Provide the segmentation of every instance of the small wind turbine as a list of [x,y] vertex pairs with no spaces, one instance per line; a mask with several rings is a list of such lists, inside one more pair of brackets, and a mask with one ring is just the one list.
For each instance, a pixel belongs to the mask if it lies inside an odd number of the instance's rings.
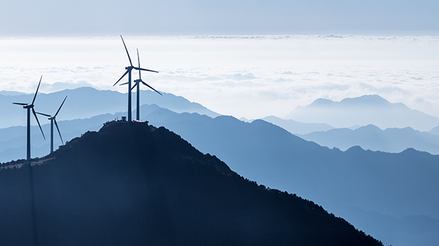
[[125,67],[126,71],[120,78],[120,79],[116,81],[116,83],[112,86],[115,86],[124,76],[128,74],[128,122],[130,122],[132,121],[131,114],[131,89],[132,91],[131,82],[131,72],[133,69],[141,71],[139,70],[158,73],[158,71],[151,70],[138,67],[134,67],[131,60],[129,53],[122,36],[120,36],[124,45],[130,64],[130,66]]
[[[132,88],[137,87],[137,98],[136,119],[139,120],[140,120],[140,114],[139,110],[140,106],[140,83],[141,83],[148,87],[159,94],[162,95],[159,91],[156,90],[152,87],[146,83],[141,79],[141,70],[139,70],[139,79],[133,81],[136,82]],[[138,50],[137,48],[138,65],[140,68],[140,59]]]
[[63,144],[64,144],[59,128],[56,120],[56,116],[57,116],[65,101],[67,97],[66,95],[62,103],[55,114],[55,115],[52,116],[50,115],[38,112],[35,113],[39,114],[48,117],[48,118],[51,122],[51,134],[50,141],[51,139],[50,146],[50,153],[54,152],[53,151],[53,126],[55,122],[55,125],[59,134],[61,140]]
[[23,106],[24,109],[27,109],[27,157],[26,159],[29,164],[31,157],[30,137],[30,112],[32,109],[32,112],[38,124],[44,139],[45,139],[45,137],[42,129],[35,111],[34,108],[34,103],[40,86],[42,78],[42,76],[41,75],[39,83],[32,101],[33,102],[29,104],[27,103],[14,103],[16,102],[12,103],[15,104]]

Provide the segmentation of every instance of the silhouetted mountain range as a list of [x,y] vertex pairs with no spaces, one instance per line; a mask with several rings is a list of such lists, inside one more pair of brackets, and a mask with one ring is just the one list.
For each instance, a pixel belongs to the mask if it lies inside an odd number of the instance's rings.
[[[22,126],[15,126],[6,128],[0,129],[0,163],[23,158],[26,152],[26,127]],[[126,116],[126,112],[122,113],[110,114],[104,114],[85,119],[62,120],[58,122],[64,141],[67,141],[79,136],[87,131],[98,131],[102,126],[103,122],[120,119],[124,116]],[[50,141],[44,140],[38,127],[39,126],[31,126],[32,142],[32,157],[41,157],[47,155],[50,147]],[[148,115],[161,108],[154,104],[155,105],[143,105],[141,108],[141,115]],[[42,127],[47,139],[48,138],[47,134],[50,134],[50,124],[46,124],[48,121],[41,119]],[[55,150],[62,143],[57,133],[54,137],[54,146]]]
[[[329,149],[301,139],[274,125],[260,120],[248,124],[231,117],[222,116],[214,119],[204,115],[184,113],[179,114],[153,105],[143,105],[142,110],[142,120],[147,120],[153,125],[166,127],[179,134],[204,153],[213,153],[226,162],[240,174],[271,187],[292,192],[321,204],[331,212],[346,219],[357,227],[392,245],[412,245],[420,242],[424,245],[435,245],[439,238],[439,216],[436,208],[439,204],[439,199],[435,191],[439,188],[435,178],[439,175],[438,166],[438,157],[410,149],[398,154],[391,154],[363,150],[357,147],[351,148],[344,152],[337,149]],[[87,119],[58,121],[65,140],[69,140],[80,135],[89,130],[98,130],[103,122],[119,118],[127,113],[101,115]],[[6,160],[25,158],[24,142],[25,127],[0,128],[0,158],[15,152],[15,157]],[[49,152],[48,141],[44,142],[36,127],[32,132],[33,156],[42,156]],[[21,131],[21,139],[16,138]],[[20,144],[21,150],[15,149]],[[44,131],[48,132],[47,124]]]
[[326,131],[322,131],[305,134],[299,136],[306,140],[315,142],[322,146],[326,146],[330,148],[336,147],[342,150],[346,150],[353,146],[359,146],[365,149],[395,153],[399,153],[409,148],[413,148],[417,150],[426,151],[433,154],[439,154],[439,136],[428,132],[421,132],[408,127],[400,129],[398,128],[390,128],[383,130],[373,125],[367,125],[354,130],[346,128],[334,129]]
[[439,187],[437,180],[439,173],[439,157],[430,154],[409,149],[397,154],[392,154],[380,152],[366,151],[357,146],[344,151],[323,147],[295,136],[281,128],[261,120],[246,123],[229,116],[210,117],[187,113],[177,114],[165,109],[160,109],[145,117],[154,125],[164,125],[181,136],[204,153],[214,153],[236,171],[248,178],[277,189],[292,191],[303,197],[317,202],[336,214],[350,221],[359,228],[378,238],[387,244],[398,245],[411,245],[421,241],[426,245],[434,246],[439,239],[439,227],[431,226],[439,223],[439,214],[437,208],[439,204],[439,196],[436,191]]
[[214,156],[201,153],[177,135],[162,127],[157,129],[145,123],[109,122],[98,132],[88,132],[70,142],[45,158],[34,160],[32,166],[26,165],[19,168],[3,169],[7,166],[20,166],[20,162],[7,163],[0,172],[0,240],[3,245],[71,245],[307,245],[383,245],[378,241],[357,230],[344,220],[326,212],[322,207],[293,195],[268,188],[242,177],[230,170],[227,165]]
[[[127,108],[127,97],[125,92],[125,94],[114,91],[104,91],[98,90],[88,87],[84,87],[71,90],[67,90],[46,94],[40,92],[37,97],[35,103],[35,111],[50,114],[54,114],[65,96],[69,96],[57,119],[58,121],[63,120],[70,120],[84,118],[89,118],[98,115],[110,113],[126,112]],[[140,100],[141,104],[156,104],[162,107],[167,108],[175,112],[195,112],[215,117],[219,115],[197,103],[191,102],[181,96],[165,93],[161,96],[152,91],[142,91]],[[26,124],[26,116],[25,112],[11,102],[31,102],[33,96],[29,94],[21,94],[15,95],[10,92],[6,95],[0,94],[0,115],[4,116],[0,122],[0,128],[22,125]],[[44,117],[40,117],[41,121],[45,122]],[[37,124],[32,121],[32,124]]]
[[417,130],[428,131],[439,125],[439,118],[431,116],[416,110],[412,110],[401,103],[391,103],[377,95],[367,95],[355,98],[348,98],[344,99],[339,102],[335,102],[327,99],[318,99],[309,105],[302,107],[298,107],[285,117],[301,122],[312,123],[326,123],[337,128],[348,128],[354,126],[365,126],[371,124],[375,125],[383,129],[390,128],[400,128],[411,127]]
[[9,96],[25,95],[26,95],[26,93],[11,91],[6,91],[2,90],[1,92],[0,90],[0,95]]

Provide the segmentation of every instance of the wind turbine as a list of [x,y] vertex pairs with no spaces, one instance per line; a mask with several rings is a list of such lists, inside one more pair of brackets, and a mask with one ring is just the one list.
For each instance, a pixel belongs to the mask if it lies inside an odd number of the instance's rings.
[[123,39],[122,35],[120,35],[121,38],[127,54],[130,64],[130,66],[125,67],[126,71],[120,78],[113,86],[114,86],[124,77],[128,74],[128,122],[130,122],[132,121],[131,114],[131,93],[132,89],[131,84],[131,72],[133,69],[141,71],[139,70],[158,73],[158,71],[151,70],[138,67],[134,67],[131,60],[128,50]]
[[54,122],[57,129],[61,140],[63,144],[64,144],[59,128],[56,120],[56,116],[57,116],[65,101],[67,97],[66,95],[62,103],[55,114],[55,115],[52,116],[50,115],[38,112],[35,113],[39,114],[48,117],[48,118],[51,122],[51,134],[50,141],[51,139],[50,146],[50,153],[54,152],[53,151],[53,128]]
[[14,103],[16,102],[12,103],[15,104],[23,106],[24,109],[27,109],[27,157],[26,159],[29,164],[31,157],[30,137],[30,112],[32,109],[32,112],[38,124],[44,139],[45,139],[45,137],[42,129],[35,111],[34,107],[34,103],[40,86],[42,78],[42,76],[41,75],[40,79],[36,92],[33,98],[32,103],[28,104],[29,103]]
[[[139,70],[139,79],[135,80],[134,79],[135,84],[132,88],[132,89],[137,86],[137,98],[136,119],[139,120],[140,120],[140,114],[139,110],[140,106],[140,83],[141,83],[148,87],[162,96],[162,94],[146,83],[141,79],[141,70]],[[138,65],[140,68],[140,61],[139,52],[137,48]]]

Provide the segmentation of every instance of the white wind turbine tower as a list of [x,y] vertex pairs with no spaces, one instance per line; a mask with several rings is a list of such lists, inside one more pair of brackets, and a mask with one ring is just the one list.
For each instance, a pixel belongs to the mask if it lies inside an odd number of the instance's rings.
[[[162,95],[159,91],[156,90],[152,87],[146,83],[141,79],[141,70],[139,70],[139,79],[133,81],[136,82],[132,88],[133,90],[135,86],[136,88],[137,86],[137,102],[136,107],[137,105],[136,112],[136,119],[139,120],[140,120],[140,114],[139,110],[140,106],[140,83],[141,83],[148,87],[159,94]],[[139,52],[137,48],[138,65],[140,68],[140,61]]]
[[27,154],[26,159],[27,163],[30,163],[31,156],[31,152],[30,129],[30,112],[32,109],[32,112],[38,124],[44,139],[45,139],[45,137],[42,129],[35,111],[34,107],[34,103],[41,83],[42,77],[41,75],[39,83],[32,101],[33,102],[29,104],[27,103],[12,103],[14,104],[23,106],[24,109],[27,109]]
[[56,120],[56,116],[57,116],[65,101],[67,97],[68,96],[66,96],[55,114],[53,116],[46,114],[38,112],[35,113],[39,114],[48,117],[48,118],[51,122],[51,134],[50,141],[51,139],[50,146],[50,153],[54,152],[53,151],[53,147],[54,143],[53,138],[53,129],[54,123],[56,127],[60,137],[62,143],[64,144],[59,128]]
[[131,82],[131,72],[133,69],[141,71],[139,70],[158,73],[158,71],[151,70],[138,67],[134,67],[131,60],[129,53],[122,36],[120,36],[124,45],[130,64],[130,66],[125,67],[126,71],[120,78],[120,79],[116,81],[116,83],[112,86],[115,86],[124,76],[128,74],[128,122],[131,122],[132,120],[131,113],[131,106],[132,102],[131,97],[131,89],[132,91]]

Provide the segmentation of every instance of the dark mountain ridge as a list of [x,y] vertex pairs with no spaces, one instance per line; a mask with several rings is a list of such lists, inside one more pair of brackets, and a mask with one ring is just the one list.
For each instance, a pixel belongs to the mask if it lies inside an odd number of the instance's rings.
[[[254,245],[383,245],[381,243],[357,230],[344,220],[327,213],[322,207],[293,195],[267,188],[245,179],[229,169],[227,165],[214,156],[202,154],[179,136],[162,127],[156,128],[145,123],[109,122],[98,132],[88,132],[66,144],[53,153],[43,158],[34,160],[32,166],[27,165],[17,168],[0,170],[0,222],[0,240],[3,245],[30,245],[37,240],[40,245]],[[37,237],[32,237],[32,217],[35,221]],[[3,167],[21,164],[17,161],[6,163]],[[31,205],[32,191],[34,199],[34,214]]]
[[[366,151],[356,147],[344,152],[339,150],[326,148],[299,138],[272,124],[259,120],[250,123],[246,123],[229,116],[223,116],[213,119],[204,115],[184,113],[180,114],[152,105],[144,105],[141,109],[142,118],[157,126],[163,126],[180,135],[203,153],[212,153],[225,162],[235,171],[247,178],[277,189],[293,192],[300,196],[318,203],[336,215],[346,219],[360,229],[383,241],[387,245],[414,245],[421,241],[423,245],[435,246],[439,238],[438,227],[422,224],[425,220],[409,224],[405,217],[414,215],[416,219],[425,216],[439,222],[438,206],[439,200],[436,190],[439,189],[437,178],[439,174],[439,157],[410,149],[402,153],[392,154],[375,151]],[[98,131],[103,122],[119,118],[123,114],[108,115],[110,114],[83,120],[60,121],[59,124],[65,140],[75,137],[88,130]],[[31,131],[36,135],[32,138],[34,147],[42,137],[37,128]],[[20,151],[15,159],[25,157],[25,148]],[[41,157],[48,153],[48,146],[43,146]],[[10,149],[0,152],[0,157],[13,151]],[[15,129],[2,129],[0,135],[7,133]],[[68,128],[74,128],[74,134],[69,134]],[[24,138],[17,143],[26,143]],[[33,156],[38,152],[33,148]],[[26,133],[23,127],[22,133]]]
[[[357,146],[341,152],[338,148],[330,149],[302,139],[273,124],[260,120],[256,120],[250,123],[243,122],[229,116],[220,116],[213,119],[209,117],[196,114],[177,114],[165,109],[159,109],[143,119],[149,119],[151,123],[158,126],[162,125],[180,135],[203,153],[213,153],[228,164],[233,170],[250,179],[277,189],[289,191],[319,204],[335,214],[346,219],[362,230],[381,240],[387,245],[412,245],[422,241],[422,245],[436,246],[439,236],[436,227],[423,226],[412,230],[413,227],[423,221],[407,226],[407,221],[400,219],[408,216],[426,216],[439,222],[439,214],[437,209],[439,202],[437,177],[439,176],[439,156],[411,149],[398,153],[387,153],[376,151],[364,150]],[[373,214],[378,216],[370,216],[369,212]]]

